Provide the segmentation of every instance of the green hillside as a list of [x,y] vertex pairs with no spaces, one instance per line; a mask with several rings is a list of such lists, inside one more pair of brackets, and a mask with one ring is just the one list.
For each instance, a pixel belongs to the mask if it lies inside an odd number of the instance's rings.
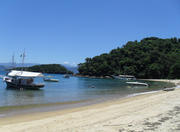
[[[70,74],[74,73],[68,70],[63,66],[59,64],[44,64],[42,65],[37,65],[29,67],[23,67],[23,69],[23,70],[37,72],[48,73],[50,73],[59,74],[57,73],[61,74],[65,74],[67,73]],[[21,70],[22,68],[22,67],[18,67],[18,68],[15,69],[17,70]]]
[[102,54],[98,56],[96,56],[92,58],[86,58],[85,63],[83,63],[79,64],[79,68],[78,68],[80,75],[99,76],[115,75],[124,74],[133,75],[137,77],[138,78],[180,78],[180,39],[174,38],[166,39],[162,39],[155,37],[151,37],[149,38],[145,38],[140,41],[141,42],[135,41],[131,41],[127,42],[124,46],[120,48],[114,49],[108,53]]

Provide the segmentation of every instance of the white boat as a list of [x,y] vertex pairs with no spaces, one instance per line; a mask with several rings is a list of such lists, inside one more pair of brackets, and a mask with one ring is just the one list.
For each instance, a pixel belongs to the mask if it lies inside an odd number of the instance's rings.
[[116,76],[112,75],[112,76],[114,79],[127,80],[136,80],[135,76],[127,75],[120,75]]
[[65,73],[64,78],[70,78],[70,77],[67,73],[66,75]]
[[[7,84],[7,88],[25,89],[39,89],[44,87],[44,84],[42,83],[36,83],[34,80],[34,79],[39,77],[40,78],[44,77],[44,75],[42,73],[36,72],[23,71],[23,68],[22,69],[21,71],[15,70],[10,70],[12,71],[8,73],[3,79],[6,83]],[[24,61],[26,55],[25,54],[25,50],[24,53],[19,57],[22,57],[22,67],[23,67]],[[14,56],[13,54],[12,61],[12,66],[14,67],[15,62],[14,61]]]
[[148,86],[148,84],[147,83],[135,82],[126,82],[127,84],[134,85],[135,85]]
[[34,79],[38,77],[43,77],[43,74],[42,73],[34,72],[22,71],[12,70],[12,71],[8,73],[9,74],[2,79],[6,82],[7,86],[7,88],[25,89],[39,89],[44,87],[44,84],[42,83],[35,83]]
[[45,78],[42,80],[49,82],[59,82],[59,80],[57,79],[49,78]]

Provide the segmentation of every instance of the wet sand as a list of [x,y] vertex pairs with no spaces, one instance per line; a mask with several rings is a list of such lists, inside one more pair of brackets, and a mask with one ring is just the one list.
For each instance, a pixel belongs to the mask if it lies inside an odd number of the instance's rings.
[[[0,131],[7,132],[40,132],[38,131],[47,132],[70,132],[74,131],[81,132],[110,132],[133,131],[180,131],[180,89],[178,89],[169,92],[161,91],[154,93],[143,95],[136,96],[102,103],[81,107],[64,110],[58,111],[54,111],[38,113],[33,113],[25,115],[17,115],[17,116],[0,119]],[[171,80],[170,82],[176,83],[176,85],[180,83],[180,80]]]

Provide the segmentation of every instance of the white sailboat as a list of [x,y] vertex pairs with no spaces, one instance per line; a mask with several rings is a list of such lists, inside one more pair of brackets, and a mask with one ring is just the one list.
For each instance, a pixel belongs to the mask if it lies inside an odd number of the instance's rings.
[[[44,75],[42,73],[36,72],[23,71],[23,68],[21,71],[13,70],[7,74],[8,75],[3,78],[3,79],[6,83],[8,88],[26,89],[37,89],[45,87],[43,83],[35,83],[34,79],[38,77],[44,77]],[[21,55],[22,59],[22,67],[24,64],[25,52]],[[13,55],[12,61],[14,62],[14,57]]]

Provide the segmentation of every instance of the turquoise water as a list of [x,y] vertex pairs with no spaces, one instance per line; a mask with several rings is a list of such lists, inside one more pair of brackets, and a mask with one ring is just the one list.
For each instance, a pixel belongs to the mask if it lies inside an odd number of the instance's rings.
[[[59,82],[43,82],[45,83],[45,87],[43,89],[39,90],[21,90],[23,91],[18,90],[8,89],[6,88],[6,84],[0,78],[0,106],[11,106],[18,105],[39,104],[53,103],[60,102],[77,101],[81,100],[102,99],[109,99],[123,97],[137,93],[160,90],[161,89],[165,86],[169,85],[170,87],[170,84],[159,82],[147,82],[150,86],[151,87],[135,86],[136,87],[128,86],[124,81],[109,79],[97,79],[83,78],[77,77],[63,78],[63,75],[57,74],[47,74],[45,75],[50,75],[60,80]],[[5,72],[0,72],[0,75],[5,75]],[[143,82],[145,81],[140,81]]]

